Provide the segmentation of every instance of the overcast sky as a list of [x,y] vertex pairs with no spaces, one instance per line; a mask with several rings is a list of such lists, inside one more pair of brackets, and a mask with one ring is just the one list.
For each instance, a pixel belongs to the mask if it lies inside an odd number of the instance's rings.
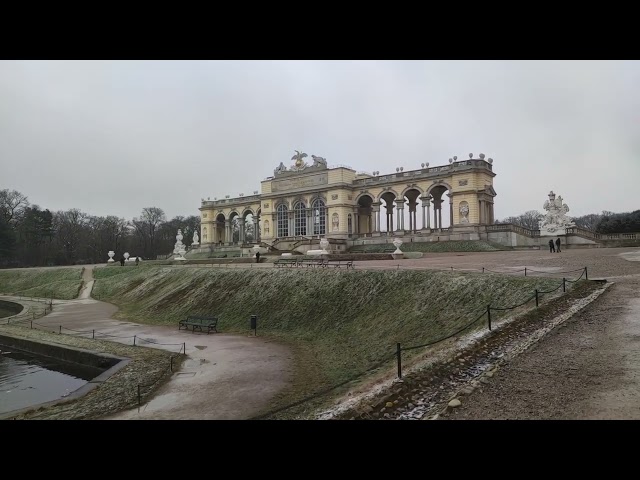
[[626,211],[640,208],[640,63],[635,61],[229,61],[27,61],[1,61],[0,66],[0,188],[16,189],[27,195],[31,202],[52,210],[77,208],[94,215],[138,216],[144,206],[159,206],[169,215],[197,215],[201,198],[252,193],[282,160],[289,167],[294,149],[325,157],[329,164],[346,164],[360,171],[394,172],[398,165],[409,171],[428,161],[432,166],[448,164],[448,157],[482,153],[494,159],[496,199],[495,216],[501,218],[533,209],[541,210],[549,189],[561,194],[575,216],[605,210]]

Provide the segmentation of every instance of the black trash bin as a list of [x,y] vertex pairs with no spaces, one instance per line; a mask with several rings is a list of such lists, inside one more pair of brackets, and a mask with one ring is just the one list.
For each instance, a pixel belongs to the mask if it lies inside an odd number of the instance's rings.
[[255,315],[251,315],[250,320],[250,329],[254,330],[254,333],[257,329],[257,316]]

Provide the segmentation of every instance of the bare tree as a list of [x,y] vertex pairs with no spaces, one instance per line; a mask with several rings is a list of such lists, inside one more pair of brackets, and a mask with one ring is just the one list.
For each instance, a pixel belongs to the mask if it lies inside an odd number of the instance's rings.
[[539,223],[545,216],[539,212],[535,210],[531,210],[524,213],[520,215],[516,216],[507,217],[502,220],[496,221],[496,223],[509,224],[513,224],[518,225],[531,230],[537,230],[539,227]]
[[151,258],[155,258],[157,254],[156,249],[156,234],[160,225],[167,220],[164,212],[161,208],[155,207],[145,207],[142,212],[140,218],[134,219],[133,222],[136,232],[141,241],[145,257]]
[[15,222],[20,213],[29,206],[28,197],[15,190],[3,189],[5,190],[0,190],[0,215],[2,215],[7,223]]

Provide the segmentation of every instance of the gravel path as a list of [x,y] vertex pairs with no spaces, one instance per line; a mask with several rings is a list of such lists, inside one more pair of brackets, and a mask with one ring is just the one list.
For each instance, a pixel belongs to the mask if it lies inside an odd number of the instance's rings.
[[462,404],[442,415],[439,419],[640,419],[640,297],[640,263],[637,251],[619,251],[614,254],[613,249],[591,251],[580,256],[590,261],[599,275],[615,282],[599,299],[577,314],[530,349],[499,369],[482,390],[475,391],[471,396],[462,398]]

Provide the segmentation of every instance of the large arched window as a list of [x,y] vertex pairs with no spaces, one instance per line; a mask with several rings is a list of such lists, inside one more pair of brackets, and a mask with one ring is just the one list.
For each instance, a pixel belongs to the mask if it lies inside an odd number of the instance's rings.
[[277,237],[285,237],[289,235],[288,230],[288,209],[286,205],[282,204],[277,207]]
[[295,217],[294,226],[295,236],[303,235],[302,236],[306,235],[306,208],[303,202],[297,202],[294,206],[294,213]]
[[324,201],[320,199],[315,199],[312,204],[313,235],[326,235],[326,209]]

